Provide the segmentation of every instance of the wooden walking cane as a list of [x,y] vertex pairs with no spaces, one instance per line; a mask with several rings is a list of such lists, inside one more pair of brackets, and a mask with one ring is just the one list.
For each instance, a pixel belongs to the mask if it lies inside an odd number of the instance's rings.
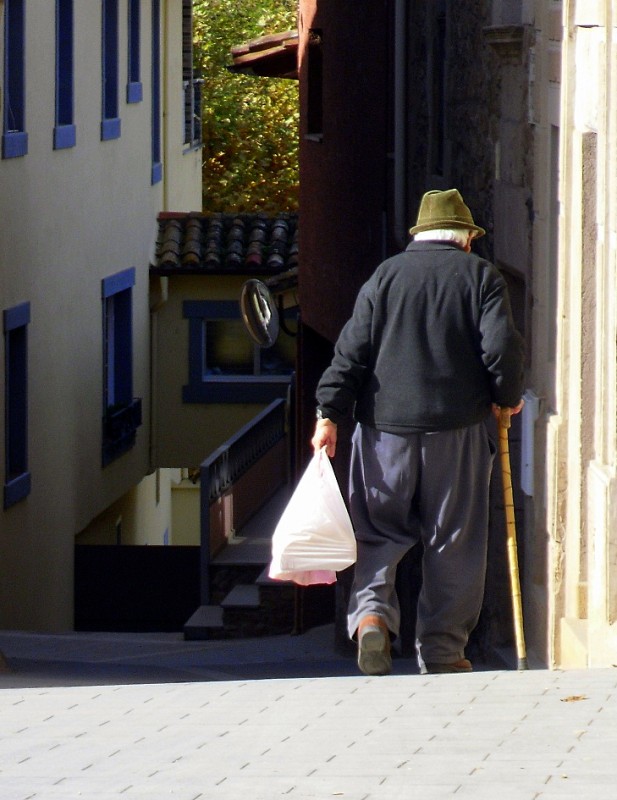
[[511,470],[509,453],[508,430],[511,424],[511,413],[509,409],[501,408],[498,424],[499,434],[499,446],[504,496],[504,501],[506,521],[507,549],[511,594],[518,665],[519,671],[528,669],[524,634],[520,583],[517,550],[517,544]]

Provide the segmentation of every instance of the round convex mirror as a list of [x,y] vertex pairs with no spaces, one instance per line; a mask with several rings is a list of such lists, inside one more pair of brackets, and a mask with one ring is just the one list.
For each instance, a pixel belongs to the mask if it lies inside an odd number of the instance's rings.
[[279,316],[271,293],[266,285],[262,281],[255,279],[250,279],[243,284],[241,293],[240,304],[244,324],[252,339],[262,348],[268,348],[274,345],[279,332]]

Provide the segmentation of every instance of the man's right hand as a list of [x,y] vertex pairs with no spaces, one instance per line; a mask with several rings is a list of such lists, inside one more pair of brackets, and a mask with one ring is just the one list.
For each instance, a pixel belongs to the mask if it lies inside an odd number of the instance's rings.
[[316,423],[315,430],[311,443],[314,450],[316,452],[325,446],[327,455],[331,458],[335,456],[337,437],[337,425],[329,419],[318,419]]

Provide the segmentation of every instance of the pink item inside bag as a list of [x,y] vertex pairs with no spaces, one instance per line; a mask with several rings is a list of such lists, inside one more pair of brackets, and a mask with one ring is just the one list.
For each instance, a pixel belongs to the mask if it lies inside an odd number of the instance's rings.
[[272,558],[268,576],[273,579],[290,581],[303,586],[335,583],[337,572],[356,562],[356,543],[352,525],[331,464],[324,448],[313,455],[278,523],[272,538]]

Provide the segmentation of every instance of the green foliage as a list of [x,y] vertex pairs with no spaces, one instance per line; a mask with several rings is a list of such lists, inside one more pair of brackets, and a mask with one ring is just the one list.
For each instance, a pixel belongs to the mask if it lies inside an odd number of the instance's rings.
[[298,81],[258,77],[231,73],[225,67],[231,63],[230,48],[260,36],[292,30],[297,26],[297,0],[194,0],[194,37],[195,67],[203,78],[203,209],[207,212],[262,212],[296,211],[298,202]]

